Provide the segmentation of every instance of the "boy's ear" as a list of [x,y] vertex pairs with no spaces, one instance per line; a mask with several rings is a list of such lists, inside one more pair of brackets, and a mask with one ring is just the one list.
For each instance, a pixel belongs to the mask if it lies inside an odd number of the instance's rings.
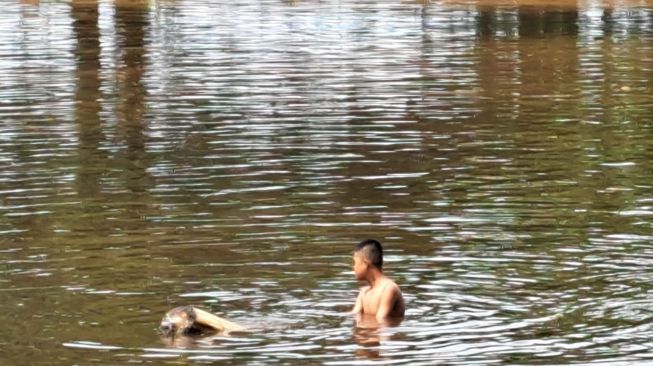
[[363,256],[360,257],[361,262],[365,264],[368,268],[369,267],[371,263],[370,263],[368,259]]

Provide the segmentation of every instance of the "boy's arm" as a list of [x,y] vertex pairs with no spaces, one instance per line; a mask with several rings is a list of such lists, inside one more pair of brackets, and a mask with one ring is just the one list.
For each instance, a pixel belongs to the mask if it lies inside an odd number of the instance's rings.
[[398,301],[401,295],[398,288],[397,284],[393,284],[381,294],[381,297],[379,307],[377,311],[376,318],[378,321],[382,321],[388,318],[390,315],[396,302]]
[[354,307],[351,312],[353,314],[357,314],[362,313],[363,307],[362,301],[363,299],[363,294],[365,293],[366,289],[367,288],[362,288],[360,291],[358,296]]

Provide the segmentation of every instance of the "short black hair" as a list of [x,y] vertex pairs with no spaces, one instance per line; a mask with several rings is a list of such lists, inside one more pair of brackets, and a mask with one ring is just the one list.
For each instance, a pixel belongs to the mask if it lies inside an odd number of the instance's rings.
[[382,268],[383,264],[383,250],[380,242],[374,239],[367,239],[358,243],[356,246],[355,252],[361,252],[370,263],[379,268]]

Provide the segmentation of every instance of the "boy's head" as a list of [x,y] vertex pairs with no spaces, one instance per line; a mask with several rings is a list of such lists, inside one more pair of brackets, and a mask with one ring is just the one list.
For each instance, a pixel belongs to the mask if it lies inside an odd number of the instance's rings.
[[381,271],[383,264],[383,250],[381,244],[377,240],[371,239],[366,239],[356,245],[353,255],[354,264],[353,265],[355,274],[357,279],[364,279],[369,266],[375,267]]

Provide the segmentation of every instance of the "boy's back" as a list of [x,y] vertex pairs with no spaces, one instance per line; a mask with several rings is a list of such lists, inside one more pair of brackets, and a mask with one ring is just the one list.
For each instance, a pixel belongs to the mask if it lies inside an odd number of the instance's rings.
[[367,286],[361,288],[354,310],[355,313],[372,315],[378,318],[397,317],[403,317],[405,312],[405,305],[401,291],[396,283],[387,277],[373,287]]

